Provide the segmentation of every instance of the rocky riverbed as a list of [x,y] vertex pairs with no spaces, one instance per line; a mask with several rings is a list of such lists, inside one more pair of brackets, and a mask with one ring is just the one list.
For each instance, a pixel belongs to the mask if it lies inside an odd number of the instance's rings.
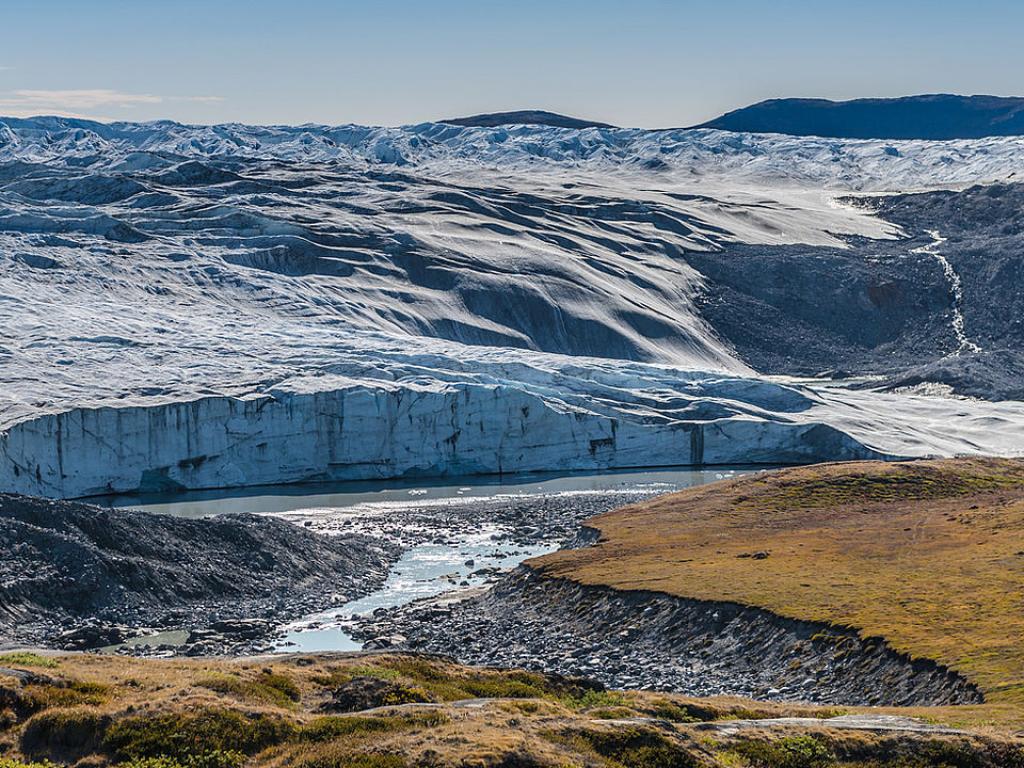
[[[103,649],[140,656],[248,654],[291,647],[283,639],[301,618],[337,611],[337,620],[349,621],[344,607],[378,599],[381,604],[402,604],[419,596],[492,583],[526,557],[562,546],[576,537],[583,519],[680,486],[657,478],[611,488],[529,493],[515,485],[515,491],[472,495],[486,489],[454,489],[452,496],[433,498],[424,489],[412,489],[383,503],[358,503],[346,508],[338,498],[313,507],[300,499],[294,508],[258,515],[234,512],[195,519],[14,495],[0,495],[0,544],[7,554],[0,563],[0,645],[39,644],[74,650]],[[426,550],[434,570],[422,574],[414,554]],[[329,621],[298,622],[301,629],[317,631]],[[234,499],[230,509],[260,508],[258,504]]]
[[[315,506],[269,515],[229,514],[196,520],[10,495],[0,496],[0,544],[8,554],[0,564],[0,635],[8,644],[39,643],[69,649],[111,648],[133,655],[237,655],[289,649],[289,639],[337,623],[348,637],[370,650],[409,649],[453,656],[463,662],[592,677],[611,687],[669,690],[700,696],[731,694],[767,699],[879,705],[948,704],[979,702],[982,694],[962,677],[927,660],[909,660],[877,640],[811,623],[785,620],[758,609],[685,600],[653,592],[621,592],[544,577],[527,567],[506,570],[537,551],[590,543],[586,518],[667,490],[658,483],[645,487],[524,495],[515,494],[418,499],[414,489],[406,501],[345,507]],[[418,574],[414,553],[425,548],[444,557],[442,570]],[[296,618],[321,616],[296,630]]]
[[284,517],[319,532],[344,535],[364,535],[389,541],[404,550],[383,587],[364,598],[290,625],[278,639],[279,650],[349,650],[360,646],[349,638],[348,629],[358,617],[380,608],[400,606],[424,597],[443,596],[462,589],[489,587],[526,558],[553,551],[576,540],[583,522],[593,516],[671,489],[663,481],[612,489],[532,494],[502,493],[481,497],[460,497],[357,506],[350,509],[305,509],[289,513]]

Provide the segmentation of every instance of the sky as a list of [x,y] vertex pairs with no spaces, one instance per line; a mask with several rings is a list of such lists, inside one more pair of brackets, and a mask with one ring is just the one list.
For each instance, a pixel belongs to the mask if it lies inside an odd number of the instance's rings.
[[762,99],[795,96],[839,99],[941,92],[1024,95],[1024,4],[1016,0],[881,0],[837,1],[665,0],[382,0],[362,2],[311,0],[0,0],[0,116],[56,114],[106,120],[172,119],[184,122],[303,123],[401,125],[484,112],[537,108],[634,127],[685,127]]

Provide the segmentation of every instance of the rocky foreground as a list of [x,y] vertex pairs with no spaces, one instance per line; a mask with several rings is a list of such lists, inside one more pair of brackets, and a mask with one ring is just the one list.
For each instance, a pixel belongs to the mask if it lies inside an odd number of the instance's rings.
[[70,649],[110,646],[153,629],[192,629],[192,653],[217,652],[227,645],[238,651],[250,650],[277,623],[360,596],[380,586],[399,550],[389,543],[359,535],[322,536],[281,520],[253,515],[231,515],[195,521],[128,510],[113,510],[85,504],[0,494],[0,636],[8,642],[46,642]]

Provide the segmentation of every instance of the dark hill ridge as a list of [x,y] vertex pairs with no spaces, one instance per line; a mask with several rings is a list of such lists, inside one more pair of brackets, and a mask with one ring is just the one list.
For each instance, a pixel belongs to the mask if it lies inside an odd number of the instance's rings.
[[[275,614],[302,615],[315,603],[325,608],[334,592],[357,596],[380,586],[396,553],[391,546],[364,536],[324,536],[272,517],[244,514],[192,520],[125,509],[109,509],[87,504],[0,493],[0,631],[0,643],[51,639],[56,632],[90,618],[134,626],[201,626],[213,620]],[[163,617],[175,617],[171,625]]]
[[1024,97],[969,96],[935,94],[886,99],[874,98],[837,102],[824,99],[789,98],[764,101],[729,113],[696,127],[755,133],[771,133],[838,138],[896,140],[903,139],[941,140],[980,138],[990,136],[1024,135]]
[[541,110],[522,110],[516,111],[482,114],[465,117],[439,120],[443,123],[469,127],[495,127],[511,125],[539,125],[573,129],[581,129],[593,127],[606,128],[616,127],[606,123],[581,119]]

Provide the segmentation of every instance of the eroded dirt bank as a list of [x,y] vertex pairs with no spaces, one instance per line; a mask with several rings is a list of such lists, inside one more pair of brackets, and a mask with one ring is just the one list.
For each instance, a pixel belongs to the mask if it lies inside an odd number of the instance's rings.
[[982,692],[965,678],[929,660],[912,659],[889,648],[881,638],[861,639],[856,633],[813,622],[785,619],[764,610],[728,603],[691,600],[654,592],[613,590],[545,576],[523,566],[486,593],[461,602],[425,601],[366,618],[356,631],[371,647],[397,643],[419,650],[448,654],[465,663],[522,667],[593,677],[612,687],[664,689],[699,696],[730,694],[773,700],[802,700],[833,704],[902,706],[961,704],[983,702]]

